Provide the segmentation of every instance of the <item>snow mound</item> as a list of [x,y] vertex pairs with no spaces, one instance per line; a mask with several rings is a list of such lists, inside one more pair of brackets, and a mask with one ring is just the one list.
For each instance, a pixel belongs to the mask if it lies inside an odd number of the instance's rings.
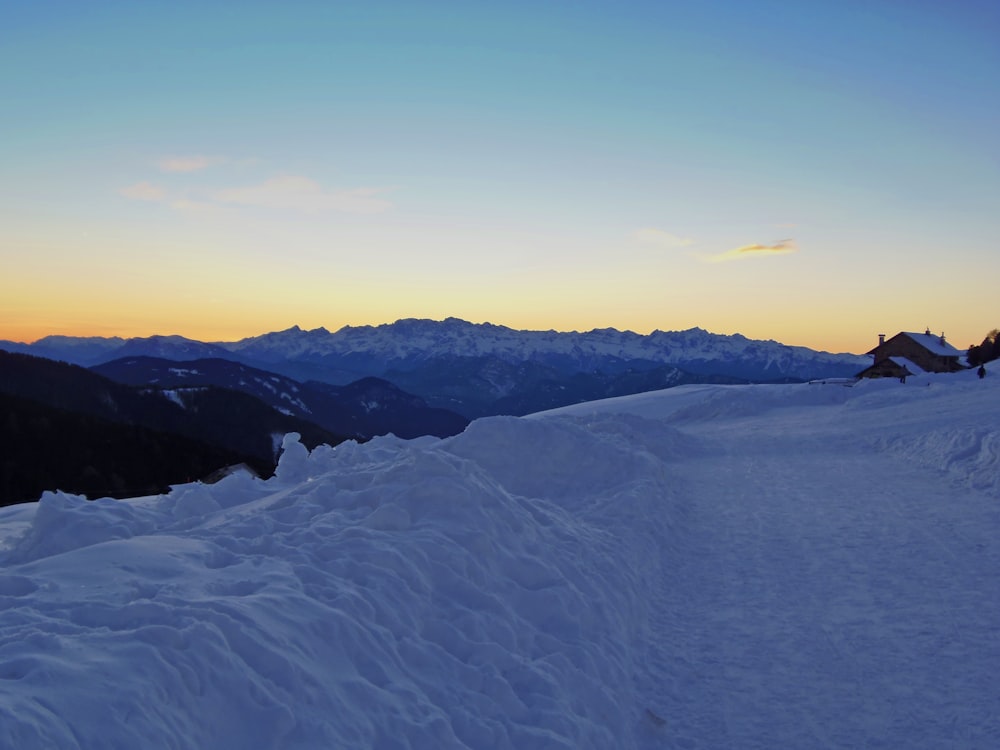
[[935,429],[924,434],[883,441],[879,444],[887,450],[892,450],[919,462],[936,467],[954,477],[956,484],[969,488],[990,492],[1000,497],[1000,429],[983,426],[966,426],[968,427]]
[[[644,621],[642,558],[651,554],[655,523],[637,538],[628,517],[656,518],[666,476],[642,450],[629,446],[628,435],[610,425],[591,433],[574,425],[498,419],[449,441],[407,442],[390,438],[310,453],[288,436],[275,478],[264,483],[236,475],[213,485],[186,485],[162,497],[120,502],[46,493],[25,533],[3,557],[7,574],[0,579],[0,747],[170,747],[612,747],[632,735],[637,701],[632,678],[641,645],[637,630]],[[586,457],[586,472],[573,471],[574,456]]]

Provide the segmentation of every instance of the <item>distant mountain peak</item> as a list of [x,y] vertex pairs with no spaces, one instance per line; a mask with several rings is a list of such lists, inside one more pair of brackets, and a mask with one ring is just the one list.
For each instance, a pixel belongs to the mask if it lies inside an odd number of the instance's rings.
[[195,340],[176,334],[171,334],[167,335],[161,334],[155,334],[147,337],[130,337],[125,341],[130,342],[172,343],[183,343],[202,344],[202,342]]

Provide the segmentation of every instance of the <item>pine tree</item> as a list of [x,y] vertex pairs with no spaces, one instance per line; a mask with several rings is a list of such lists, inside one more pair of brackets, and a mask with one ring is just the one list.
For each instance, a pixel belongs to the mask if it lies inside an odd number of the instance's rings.
[[1000,329],[993,329],[986,336],[980,345],[969,345],[966,359],[968,363],[972,368],[994,360],[1000,359]]

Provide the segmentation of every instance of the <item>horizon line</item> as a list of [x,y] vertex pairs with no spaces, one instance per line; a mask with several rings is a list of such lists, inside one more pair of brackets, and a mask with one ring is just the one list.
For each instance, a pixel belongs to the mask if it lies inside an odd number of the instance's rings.
[[692,331],[700,331],[711,335],[729,338],[740,337],[748,340],[772,342],[783,346],[807,348],[819,352],[864,356],[863,352],[842,351],[836,352],[831,349],[822,349],[800,344],[788,344],[775,338],[756,338],[737,331],[732,333],[720,333],[700,326],[672,329],[654,328],[645,333],[628,328],[619,328],[612,326],[596,327],[588,329],[532,328],[519,328],[487,320],[473,321],[456,316],[447,316],[443,318],[419,317],[400,317],[390,322],[354,324],[346,323],[332,330],[324,325],[308,328],[298,324],[229,339],[221,338],[197,338],[181,333],[155,333],[131,336],[118,333],[98,334],[49,333],[28,341],[0,336],[0,340],[25,346],[33,346],[49,338],[89,339],[104,340],[119,339],[125,342],[155,338],[178,338],[202,344],[229,344],[273,334],[299,330],[304,333],[324,331],[332,335],[349,328],[381,328],[407,322],[445,323],[449,321],[455,321],[474,326],[499,328],[518,333],[544,333],[585,335],[600,332],[612,332],[645,337],[658,333],[684,333]]

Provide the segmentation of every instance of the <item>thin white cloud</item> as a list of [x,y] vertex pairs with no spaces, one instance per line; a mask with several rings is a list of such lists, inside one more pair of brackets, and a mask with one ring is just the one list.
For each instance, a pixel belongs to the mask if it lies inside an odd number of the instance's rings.
[[798,249],[793,239],[783,239],[771,245],[753,244],[742,246],[716,255],[704,256],[703,260],[715,263],[788,254],[796,252]]
[[692,238],[680,237],[659,229],[653,228],[642,228],[635,231],[632,236],[638,241],[644,244],[653,245],[666,248],[678,248],[687,247],[696,243]]
[[213,157],[201,155],[193,155],[189,156],[175,156],[163,157],[157,161],[157,166],[161,171],[171,173],[189,173],[203,170],[212,165],[222,161],[221,157]]
[[361,214],[383,213],[391,207],[391,203],[380,196],[384,189],[363,187],[348,189],[329,189],[312,179],[301,176],[286,175],[273,178],[260,184],[217,191],[212,197],[219,202],[309,213],[343,212]]
[[166,197],[163,189],[147,181],[142,181],[121,189],[118,192],[123,196],[130,199],[135,200],[155,202],[163,201]]

